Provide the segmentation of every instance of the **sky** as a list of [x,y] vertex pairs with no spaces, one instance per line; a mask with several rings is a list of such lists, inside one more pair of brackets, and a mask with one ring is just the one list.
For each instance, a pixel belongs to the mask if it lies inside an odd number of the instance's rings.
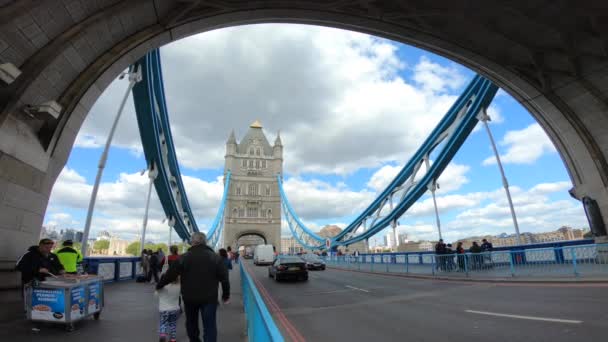
[[[279,130],[284,147],[284,188],[291,204],[304,223],[314,231],[330,223],[345,227],[377,196],[410,158],[474,76],[474,72],[445,58],[414,47],[364,34],[330,28],[289,24],[262,24],[233,27],[206,32],[161,47],[162,66],[171,125],[185,188],[200,230],[206,230],[217,212],[223,189],[222,180],[226,139],[233,128],[239,141],[253,121],[259,120],[269,141],[273,142]],[[582,205],[567,194],[572,184],[561,158],[546,134],[526,109],[501,89],[488,110],[491,117],[490,127],[496,141],[510,186],[521,232],[551,231],[565,225],[581,228],[588,226]],[[478,125],[438,180],[437,200],[444,240],[451,241],[473,235],[515,233],[499,171],[486,132]],[[105,229],[124,239],[135,240],[141,231],[148,181],[141,171],[146,168],[132,100],[130,96],[111,147],[98,196],[90,237]],[[128,81],[116,79],[104,92],[92,108],[79,133],[68,161],[53,189],[44,221],[46,226],[82,229],[100,155]],[[438,238],[432,201],[427,193],[399,221],[398,232],[408,234],[409,240],[434,240]],[[159,242],[168,240],[169,231],[158,198],[153,193],[146,239]],[[370,240],[372,245],[382,242],[386,229]],[[289,236],[289,229],[283,224],[282,235]]]

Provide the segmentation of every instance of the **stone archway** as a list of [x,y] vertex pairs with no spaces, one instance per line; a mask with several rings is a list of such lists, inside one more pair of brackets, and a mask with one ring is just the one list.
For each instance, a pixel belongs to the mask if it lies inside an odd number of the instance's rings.
[[[10,269],[19,254],[38,237],[52,186],[66,162],[77,134],[90,108],[110,82],[125,68],[151,49],[196,33],[228,26],[270,22],[288,22],[331,26],[373,34],[417,46],[450,58],[488,77],[512,95],[528,109],[548,134],[560,153],[574,185],[571,194],[578,199],[588,196],[597,200],[605,222],[608,222],[608,49],[605,21],[608,11],[605,6],[565,2],[540,4],[521,2],[507,5],[500,1],[457,2],[444,0],[409,2],[397,0],[351,2],[337,1],[296,1],[274,0],[261,2],[241,1],[206,2],[190,1],[117,0],[110,2],[84,2],[68,6],[56,1],[9,2],[0,8],[0,31],[15,34],[0,36],[0,63],[12,63],[21,70],[21,75],[8,85],[0,85],[0,224],[3,238],[0,242],[0,267]],[[23,105],[37,105],[51,100],[57,101],[64,109],[58,118],[31,118],[22,112]],[[535,7],[545,5],[551,8],[550,14]]]

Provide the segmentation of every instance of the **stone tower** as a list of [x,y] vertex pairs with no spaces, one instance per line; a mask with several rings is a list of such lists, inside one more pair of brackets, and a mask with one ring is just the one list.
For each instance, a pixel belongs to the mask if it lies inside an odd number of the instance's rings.
[[257,235],[265,239],[267,244],[275,245],[277,251],[281,251],[281,202],[276,175],[282,173],[283,147],[278,133],[274,145],[270,145],[259,122],[255,121],[250,126],[248,131],[241,141],[237,142],[234,131],[232,131],[226,144],[225,171],[231,170],[231,179],[224,216],[224,246],[236,247],[238,238],[247,235]]

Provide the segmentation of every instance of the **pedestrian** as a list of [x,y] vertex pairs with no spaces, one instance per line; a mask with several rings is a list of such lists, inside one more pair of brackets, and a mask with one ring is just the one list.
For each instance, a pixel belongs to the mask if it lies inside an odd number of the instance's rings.
[[239,262],[240,252],[237,248],[237,250],[234,254],[235,257],[234,258],[235,264],[238,264]]
[[480,253],[482,252],[482,250],[477,241],[473,241],[471,246],[468,251],[474,255],[471,256],[472,260],[472,269],[477,269],[481,268],[481,265],[482,261]]
[[217,334],[216,315],[218,303],[218,283],[222,284],[222,300],[224,304],[229,303],[230,293],[230,287],[227,268],[222,258],[206,245],[206,237],[204,233],[196,232],[191,235],[191,247],[187,252],[180,256],[179,260],[164,274],[156,288],[161,289],[166,285],[174,281],[180,275],[181,291],[186,317],[186,326],[187,334],[191,342],[200,341],[200,333],[198,323],[199,311],[202,315],[203,331],[203,342],[217,342]]
[[159,322],[159,341],[162,342],[175,342],[177,337],[177,321],[181,312],[181,300],[180,296],[181,288],[179,282],[179,276],[176,280],[168,284],[161,289],[156,291],[156,294],[158,298]]
[[165,255],[162,249],[158,247],[157,252],[159,263],[159,270],[162,270],[164,265],[166,261],[165,259]]
[[458,270],[461,271],[465,271],[465,260],[466,254],[465,256],[466,251],[463,247],[463,243],[458,241],[456,249],[457,256]]
[[77,274],[78,266],[82,263],[83,259],[81,252],[73,248],[73,240],[66,240],[62,243],[63,247],[55,253],[64,268],[66,274]]
[[228,270],[232,270],[232,264],[228,254],[227,250],[222,248],[222,249],[219,250],[219,254],[221,258],[222,256],[223,261],[226,266]]
[[36,245],[29,247],[27,252],[19,259],[15,268],[21,272],[21,278],[22,296],[25,285],[34,280],[39,281],[44,281],[47,276],[59,275],[64,273],[64,268],[56,254],[51,252],[54,244],[53,240],[45,238],[40,240],[38,245]]
[[171,246],[170,247],[170,254],[167,258],[167,263],[169,267],[175,262],[179,259],[179,251],[178,246],[174,245],[173,245]]
[[146,280],[149,281],[148,277],[149,273],[149,255],[147,249],[143,249],[141,255],[141,262],[140,267],[141,265],[142,272]]
[[158,275],[161,269],[160,266],[160,262],[158,252],[152,252],[149,258],[149,268],[148,281],[152,281],[152,278],[154,278],[154,283],[158,283],[159,279],[159,275]]

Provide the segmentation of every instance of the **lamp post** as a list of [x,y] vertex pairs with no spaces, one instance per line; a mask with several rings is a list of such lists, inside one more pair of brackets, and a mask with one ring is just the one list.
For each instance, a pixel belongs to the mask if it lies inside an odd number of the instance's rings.
[[142,78],[139,66],[136,66],[128,75],[129,85],[121,102],[110,131],[103,151],[98,164],[98,170],[95,181],[88,208],[83,235],[83,242],[81,248],[81,252],[83,256],[87,256],[88,240],[94,208],[99,187],[104,169],[108,158],[109,150],[118,123],[129,95],[132,89]]
[[508,183],[494,139],[490,129],[488,123],[491,119],[484,108],[478,115],[477,117],[483,124],[487,133],[493,149],[499,170],[501,174],[503,186],[505,190],[507,197],[514,226],[515,228],[517,243],[521,246],[521,241],[519,228],[510,192]]

